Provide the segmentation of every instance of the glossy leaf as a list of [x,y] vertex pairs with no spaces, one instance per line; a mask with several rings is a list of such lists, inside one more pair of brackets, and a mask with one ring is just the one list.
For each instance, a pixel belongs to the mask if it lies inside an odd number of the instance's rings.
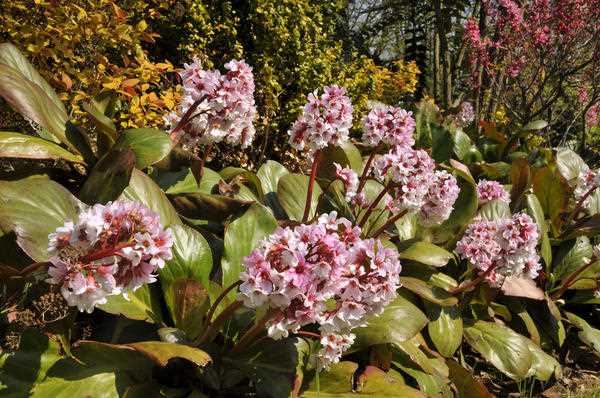
[[569,197],[569,187],[560,174],[547,167],[545,167],[536,172],[533,177],[532,181],[534,192],[537,197],[546,216],[550,219],[556,231],[559,229],[562,223],[561,219],[561,215],[566,209]]
[[205,366],[212,361],[210,356],[205,352],[197,348],[185,345],[165,342],[153,341],[142,342],[127,344],[126,346],[131,347],[148,357],[161,366],[165,366],[171,358],[182,358],[188,360],[201,367]]
[[187,218],[199,220],[207,220],[221,222],[229,217],[242,211],[250,206],[252,202],[245,201],[224,196],[218,195],[212,195],[199,192],[193,193],[184,193],[168,195],[172,202],[178,213]]
[[552,249],[548,235],[548,228],[541,205],[535,194],[528,194],[526,197],[527,211],[537,224],[539,233],[541,238],[541,243],[540,252],[547,266],[552,265]]
[[554,258],[554,262],[552,268],[552,272],[556,280],[563,279],[582,266],[590,262],[594,251],[588,237],[584,236],[580,236],[574,240],[564,242],[559,248]]
[[72,153],[53,142],[40,138],[23,134],[11,132],[0,132],[0,157],[15,158],[38,159],[61,159],[75,163],[84,163],[82,157]]
[[560,173],[569,183],[569,184],[574,186],[580,173],[588,170],[589,168],[582,158],[575,152],[569,149],[559,149],[556,154],[556,163]]
[[242,260],[245,256],[249,255],[256,246],[257,242],[274,231],[277,226],[277,222],[269,210],[265,207],[259,204],[254,204],[239,218],[233,221],[226,227],[224,241],[224,254],[222,262],[223,276],[223,286],[226,287],[240,279],[239,275],[242,270]]
[[458,304],[458,299],[454,296],[451,295],[445,290],[436,286],[431,286],[426,282],[417,278],[409,277],[400,277],[400,281],[403,287],[409,290],[428,301],[443,306],[452,306]]
[[204,169],[204,174],[199,186],[190,168],[185,168],[175,172],[160,170],[157,171],[151,175],[156,182],[165,192],[165,193],[173,195],[183,193],[200,193],[211,194],[214,188],[222,179],[218,173],[206,167]]
[[114,145],[117,148],[125,149],[129,148],[135,153],[136,165],[137,169],[143,169],[161,160],[170,152],[172,143],[168,134],[161,130],[149,128],[139,128],[122,131]]
[[464,368],[452,359],[447,359],[446,362],[450,371],[450,378],[456,387],[459,395],[457,396],[464,398],[494,398],[494,395],[490,393],[482,383],[474,378],[472,372],[471,372]]
[[569,312],[564,312],[570,322],[574,325],[579,329],[578,336],[580,340],[591,348],[595,351],[596,355],[600,357],[600,330],[596,329],[592,327],[583,319],[574,314]]
[[122,315],[130,319],[141,320],[152,323],[160,323],[162,320],[160,297],[160,289],[157,284],[152,285],[146,284],[132,292],[128,292],[126,299],[123,295],[113,295],[107,297],[107,303],[98,305],[98,308],[108,313],[118,315]]
[[511,209],[517,209],[526,190],[528,189],[530,180],[530,167],[527,158],[517,158],[512,163],[510,175],[511,186],[510,197]]
[[133,170],[135,167],[135,154],[129,149],[113,148],[100,159],[93,167],[80,192],[80,196],[82,200],[90,205],[97,203],[105,204],[118,198],[129,184]]
[[149,176],[138,170],[134,170],[131,177],[129,186],[125,190],[121,196],[122,199],[141,202],[159,215],[163,226],[167,227],[176,224],[182,224],[175,210],[164,193]]
[[30,177],[30,178],[14,181],[0,181],[0,229],[7,231],[14,231],[17,236],[17,243],[35,262],[47,261],[50,257],[47,251],[48,243],[48,235],[66,222],[76,220],[79,212],[84,205],[67,190],[59,184],[44,177]]
[[486,203],[482,205],[477,214],[477,215],[486,220],[490,220],[492,221],[509,218],[511,217],[511,212],[509,206],[505,201],[499,200],[493,200],[493,201]]
[[463,335],[463,321],[457,306],[442,306],[426,303],[427,313],[430,320],[428,324],[428,333],[438,352],[445,357],[451,357],[461,344]]
[[[279,179],[277,190],[277,197],[282,207],[290,219],[298,221],[302,220],[307,196],[309,181],[309,177],[301,174],[286,174]],[[313,191],[309,214],[309,219],[315,216],[319,197],[323,191],[315,180]]]
[[446,229],[461,227],[469,222],[476,213],[478,205],[476,187],[474,180],[471,176],[455,168],[455,174],[457,178],[460,191],[459,195],[454,205],[454,209],[448,219],[442,224],[441,228]]
[[507,327],[493,322],[475,321],[474,323],[465,325],[464,334],[466,341],[488,361],[492,363],[495,367],[509,377],[515,380],[521,380],[526,377],[532,365],[533,358],[528,346],[528,340]]
[[399,295],[395,300],[385,307],[384,311],[381,315],[370,317],[367,321],[369,326],[361,328],[357,328],[352,331],[358,337],[352,349],[357,349],[360,347],[366,347],[378,344],[395,343],[409,340],[422,330],[428,322],[428,320],[421,310],[403,296]]
[[362,170],[362,158],[360,152],[355,145],[349,142],[346,142],[338,146],[329,146],[322,151],[322,157],[318,169],[318,175],[320,178],[335,179],[335,170],[334,163],[337,163],[343,167],[349,167],[359,174]]
[[408,246],[402,245],[399,246],[399,250],[400,258],[403,259],[416,261],[430,266],[439,267],[445,266],[453,256],[450,252],[434,244],[424,241],[411,242]]

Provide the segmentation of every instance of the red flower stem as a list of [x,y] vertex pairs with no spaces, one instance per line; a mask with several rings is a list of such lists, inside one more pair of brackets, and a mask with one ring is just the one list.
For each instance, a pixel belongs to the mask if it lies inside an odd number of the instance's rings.
[[309,183],[307,194],[305,207],[303,216],[302,223],[306,223],[308,219],[310,212],[313,192],[317,171],[318,166],[320,162],[321,156],[321,151],[317,150],[314,155],[313,163],[312,165]]
[[312,332],[299,330],[296,334],[301,336],[312,337],[319,339],[321,339],[322,336],[320,334]]
[[598,185],[595,185],[590,188],[590,190],[585,193],[577,203],[576,206],[573,211],[570,215],[567,221],[567,225],[571,223],[577,215],[583,206],[583,205],[585,201],[592,193],[597,187],[598,189]]
[[383,233],[386,229],[392,225],[399,219],[405,215],[406,215],[407,211],[408,210],[403,210],[395,215],[388,219],[385,224],[373,233],[372,238],[376,238]]
[[558,291],[551,296],[552,299],[555,300],[559,298],[577,281],[579,276],[592,265],[595,264],[595,261],[590,261],[589,263],[584,265],[569,275],[569,276],[562,285]]
[[494,265],[490,266],[486,271],[481,274],[476,278],[467,283],[448,290],[449,293],[454,294],[460,293],[477,285],[487,277],[496,267],[495,263]]
[[222,291],[211,306],[205,318],[207,323],[210,324],[212,317],[218,306],[221,301],[226,297],[228,293],[242,284],[241,280],[232,284]]
[[218,330],[229,318],[233,316],[234,312],[238,309],[244,305],[241,301],[235,301],[225,308],[214,321],[208,325],[204,333],[198,338],[194,341],[194,345],[198,346],[202,344],[207,342],[212,339]]
[[361,228],[362,228],[370,216],[373,211],[379,203],[382,200],[389,190],[391,183],[386,186],[385,186],[379,194],[370,205],[367,209],[363,216],[358,224]]
[[131,247],[135,245],[135,242],[124,242],[111,247],[106,249],[102,249],[84,256],[81,260],[83,262],[89,262],[101,259],[110,256],[115,255],[120,250],[127,247]]
[[366,183],[370,169],[372,163],[376,155],[376,153],[379,147],[375,148],[368,158],[363,170],[359,183],[359,185],[357,189],[356,195],[360,194]]
[[258,335],[264,331],[267,322],[272,319],[281,314],[281,310],[274,308],[267,311],[267,312],[261,319],[257,321],[255,325],[248,330],[241,338],[231,351],[231,354],[237,354],[241,352],[249,346],[255,339]]
[[212,148],[212,144],[208,144],[205,148],[202,156],[199,163],[198,177],[197,184],[200,185],[202,179],[204,174],[204,168],[208,155]]

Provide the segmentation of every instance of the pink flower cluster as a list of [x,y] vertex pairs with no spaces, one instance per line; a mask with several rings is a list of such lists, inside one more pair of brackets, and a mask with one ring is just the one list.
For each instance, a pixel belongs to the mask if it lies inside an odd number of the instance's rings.
[[457,244],[456,251],[462,258],[467,260],[478,269],[481,274],[493,267],[487,274],[486,279],[491,285],[496,286],[500,285],[506,276],[516,276],[525,275],[531,278],[536,278],[541,267],[536,250],[539,235],[537,226],[529,216],[523,213],[516,213],[510,219],[492,220],[478,220],[469,225],[463,237]]
[[453,209],[453,205],[458,197],[460,191],[455,177],[444,170],[434,172],[433,180],[424,199],[424,202],[420,209],[418,217],[420,224],[427,227],[441,224],[448,219]]
[[597,127],[600,123],[599,113],[600,109],[600,102],[597,102],[588,109],[585,115],[586,125],[588,128]]
[[341,180],[344,185],[345,199],[349,202],[353,200],[356,195],[359,183],[359,179],[357,173],[348,167],[343,167],[337,163],[333,163],[336,170],[335,173],[337,179]]
[[411,112],[398,107],[386,106],[373,108],[363,120],[363,129],[362,142],[371,146],[375,146],[382,142],[391,145],[411,146],[414,145],[413,133],[415,129],[415,121]]
[[499,200],[508,203],[510,202],[509,194],[503,187],[500,183],[496,181],[480,180],[477,185],[477,191],[478,201],[480,205],[488,203],[495,200]]
[[353,108],[350,99],[346,95],[345,89],[334,85],[323,87],[323,94],[319,98],[316,91],[307,96],[308,102],[304,107],[302,114],[294,124],[289,132],[291,146],[299,150],[303,150],[306,146],[312,152],[324,148],[329,145],[339,145],[348,140],[349,130],[352,125],[352,114]]
[[464,100],[459,106],[459,110],[455,117],[456,124],[460,127],[465,127],[471,124],[475,120],[475,115],[473,107],[471,103]]
[[592,200],[591,195],[587,194],[590,190],[595,189],[600,186],[600,172],[588,169],[581,172],[578,177],[574,191],[574,197],[576,202],[583,200],[582,204],[582,208],[589,210],[592,204]]
[[48,252],[51,254],[48,283],[61,285],[61,292],[69,305],[77,306],[79,310],[91,313],[96,305],[106,303],[106,297],[135,290],[146,283],[153,283],[156,279],[154,273],[157,268],[162,268],[167,260],[172,258],[171,247],[173,243],[170,230],[163,229],[156,214],[140,203],[123,201],[118,201],[104,205],[98,204],[79,214],[77,223],[67,222],[49,235],[49,243]]
[[268,335],[276,340],[299,331],[302,326],[317,323],[324,339],[323,365],[326,366],[338,360],[342,351],[352,344],[353,335],[348,332],[355,327],[364,325],[366,317],[381,313],[386,305],[396,296],[401,268],[397,251],[386,248],[378,239],[360,239],[361,229],[334,213],[321,215],[316,224],[298,226],[294,228],[279,228],[271,235],[260,242],[258,246],[244,261],[245,270],[241,275],[240,298],[248,308],[264,306],[281,310],[268,324]]
[[178,109],[167,116],[165,120],[172,130],[181,122],[184,115],[195,103],[199,102],[197,109],[193,112],[193,116],[185,126],[181,126],[173,136],[184,148],[192,149],[201,144],[210,144],[224,141],[233,145],[240,145],[244,148],[250,145],[255,135],[253,121],[256,113],[256,109],[253,95],[255,90],[252,69],[243,61],[232,60],[224,66],[228,71],[224,76],[218,70],[202,70],[199,60],[195,59],[192,64],[185,64],[185,69],[181,74],[183,82],[183,99]]

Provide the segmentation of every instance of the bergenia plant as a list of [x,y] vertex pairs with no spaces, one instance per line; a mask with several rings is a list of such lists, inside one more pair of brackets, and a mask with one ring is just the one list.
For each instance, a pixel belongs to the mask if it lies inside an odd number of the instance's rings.
[[[208,161],[211,148],[217,145],[249,150],[255,134],[254,79],[250,65],[233,59],[220,70],[204,70],[197,59],[181,71],[183,97],[173,113],[165,116],[165,129],[120,130],[92,109],[89,114],[99,126],[93,138],[70,122],[57,104],[55,120],[43,119],[45,138],[0,133],[0,143],[24,139],[32,148],[7,151],[11,158],[62,159],[73,173],[41,175],[33,167],[29,176],[0,181],[0,267],[6,336],[19,336],[19,350],[1,357],[0,392],[15,396],[172,396],[176,397],[229,396],[293,397],[346,396],[355,392],[378,397],[493,396],[470,372],[502,373],[521,385],[535,379],[545,383],[560,378],[560,359],[570,355],[572,341],[579,341],[598,352],[596,323],[588,315],[599,302],[600,280],[600,177],[571,149],[528,151],[521,131],[512,137],[477,120],[472,105],[465,100],[454,110],[441,111],[431,101],[393,106],[378,104],[360,116],[345,89],[335,85],[314,89],[289,130],[289,149],[304,159],[305,173],[295,173],[270,158],[255,170],[234,166],[215,171],[218,160]],[[44,94],[51,104],[58,98],[34,88],[44,86],[24,57],[11,46],[11,56],[0,58],[0,76],[35,83],[9,86],[0,78],[0,94],[32,120],[35,103],[18,102]],[[36,373],[25,384],[22,369]]]

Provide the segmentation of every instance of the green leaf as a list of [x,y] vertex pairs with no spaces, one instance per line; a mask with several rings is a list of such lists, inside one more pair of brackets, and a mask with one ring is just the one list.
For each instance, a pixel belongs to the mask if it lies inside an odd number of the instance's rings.
[[128,292],[127,297],[120,295],[107,296],[107,303],[98,306],[98,308],[108,313],[118,315],[122,315],[130,319],[141,320],[152,323],[160,323],[162,320],[159,286],[155,284],[146,284],[132,292]]
[[135,153],[136,165],[137,169],[143,169],[163,159],[171,151],[171,142],[170,138],[164,131],[150,128],[139,128],[126,130],[120,134],[114,145],[117,148],[125,149],[129,148]]
[[530,167],[527,158],[518,158],[513,161],[511,168],[510,176],[511,186],[512,184],[510,195],[511,205],[511,209],[518,209],[523,195],[529,186],[530,176]]
[[536,195],[546,216],[550,219],[557,232],[562,224],[561,214],[566,210],[569,198],[569,187],[560,174],[554,171],[550,167],[546,167],[539,170],[534,174],[532,182],[535,195]]
[[130,347],[143,354],[161,366],[166,366],[170,359],[177,358],[182,358],[188,360],[201,367],[208,365],[212,360],[210,356],[205,352],[197,348],[181,344],[155,341],[147,341],[143,342],[139,342],[125,345]]
[[253,204],[243,215],[226,226],[224,240],[224,253],[222,262],[223,280],[223,288],[239,280],[239,275],[243,268],[241,259],[250,254],[260,240],[274,231],[277,226],[277,222],[269,210],[265,207],[259,204]]
[[494,398],[494,395],[491,394],[482,383],[473,377],[473,373],[464,368],[452,359],[447,359],[446,363],[448,366],[450,373],[449,377],[457,388],[458,396],[462,398]]
[[386,306],[383,313],[378,316],[373,316],[367,319],[367,326],[354,329],[357,339],[352,349],[357,349],[378,344],[396,343],[409,340],[422,330],[428,322],[428,320],[421,310],[403,296],[399,295],[396,299]]
[[453,137],[454,141],[454,145],[453,150],[459,160],[464,163],[469,164],[483,160],[482,159],[482,155],[476,147],[472,142],[468,135],[461,129],[455,129]]
[[528,345],[528,340],[507,327],[493,322],[477,321],[464,326],[464,334],[466,341],[488,361],[492,363],[495,367],[509,377],[515,380],[521,380],[527,376],[533,361],[533,357]]
[[216,172],[204,166],[204,173],[199,186],[190,168],[185,168],[175,172],[161,170],[157,170],[151,175],[152,177],[165,193],[173,195],[183,193],[199,193],[210,194],[215,186],[222,180],[220,175]]
[[7,65],[0,63],[0,94],[13,109],[22,115],[38,124],[42,128],[38,131],[41,137],[55,142],[61,142],[65,144],[72,150],[76,152],[75,148],[66,137],[66,124],[68,117],[61,103],[59,107],[53,99],[54,91],[50,94],[37,84],[28,79],[19,71]]
[[362,169],[362,158],[360,152],[355,145],[349,142],[347,142],[339,146],[329,146],[323,150],[321,160],[317,172],[318,177],[332,180],[335,179],[335,168],[334,163],[337,163],[343,167],[347,166],[354,170],[357,173],[361,173]]
[[411,277],[400,277],[400,281],[403,287],[411,291],[426,300],[442,306],[452,306],[458,304],[458,299],[450,294],[445,290],[436,286],[432,286],[420,279]]
[[541,205],[534,193],[526,195],[527,211],[531,217],[536,221],[541,238],[541,247],[540,249],[542,257],[548,267],[552,262],[552,250],[548,234],[548,228]]
[[17,244],[36,262],[47,261],[50,257],[47,251],[48,243],[48,235],[53,232],[67,221],[76,221],[79,211],[84,205],[66,189],[59,184],[44,177],[37,176],[15,181],[0,181],[0,228],[5,231],[14,231],[17,236]]
[[57,341],[51,340],[45,335],[34,329],[26,329],[21,336],[20,343],[20,349],[12,355],[4,355],[5,361],[0,372],[0,396],[8,398],[18,398],[30,395],[30,391],[39,383],[44,380],[48,371],[60,358],[60,345]]
[[432,141],[431,146],[431,155],[434,160],[440,163],[448,161],[452,156],[454,147],[454,140],[452,134],[447,129],[442,126],[435,123],[430,124],[431,132],[431,137]]
[[199,281],[203,286],[207,286],[213,263],[212,255],[209,244],[201,234],[195,230],[185,225],[172,225],[171,230],[173,238],[173,245],[172,250],[173,258],[167,261],[165,267],[159,271],[161,283],[163,290],[167,290],[169,285],[178,279],[191,279]]
[[117,136],[117,130],[115,125],[111,119],[105,115],[105,113],[100,103],[93,99],[89,102],[84,102],[80,105],[88,114],[91,118],[91,120],[100,131],[107,136],[110,142],[114,142]]
[[589,170],[589,168],[582,158],[575,152],[569,149],[558,149],[556,156],[556,163],[560,173],[570,185],[574,186],[576,184],[578,176],[583,172]]
[[353,387],[353,379],[358,367],[357,363],[343,361],[333,365],[326,371],[319,374],[318,388],[316,378],[313,378],[307,390],[302,393],[301,397],[312,398],[331,398],[335,397],[344,398],[349,398],[359,396],[385,397],[396,398],[426,398],[424,394],[410,387],[406,386],[402,380],[401,376],[391,371],[387,373],[380,370],[372,366],[367,368],[359,377],[359,384],[356,392]]
[[82,157],[72,153],[52,142],[47,140],[32,136],[13,132],[0,132],[0,157],[15,158],[38,159],[61,159],[75,163],[84,163]]
[[163,226],[167,227],[176,224],[182,223],[173,207],[162,190],[158,187],[154,181],[143,172],[138,170],[134,170],[131,177],[129,186],[124,191],[120,198],[122,199],[140,202],[144,204],[159,215]]
[[466,224],[472,219],[476,212],[478,207],[476,185],[472,177],[461,171],[456,168],[454,173],[457,178],[460,191],[459,195],[454,205],[454,209],[447,220],[442,224],[441,229],[447,229],[461,227]]
[[543,120],[536,120],[530,122],[524,126],[523,127],[522,129],[526,131],[536,130],[540,130],[543,129],[548,126],[547,122]]
[[600,330],[591,327],[586,321],[572,313],[568,312],[564,312],[570,322],[579,329],[578,336],[580,340],[591,348],[595,351],[597,356],[600,356]]
[[[239,199],[246,199],[240,195],[246,196],[250,200],[254,200],[262,202],[264,199],[264,194],[262,184],[257,175],[242,168],[234,167],[228,167],[218,172],[223,178],[228,183],[235,179],[236,183],[240,188],[240,193],[235,197]],[[242,182],[247,184],[245,186]],[[248,192],[246,194],[242,191]]]
[[64,398],[80,396],[107,397],[122,397],[126,389],[136,383],[138,378],[147,379],[151,378],[151,362],[130,347],[94,342],[81,342],[78,348],[74,352],[74,356],[81,362],[79,363],[72,359],[61,359],[52,366],[43,382],[36,386],[31,396],[36,398],[49,397]]
[[187,218],[199,220],[207,220],[219,222],[223,222],[227,218],[232,215],[236,214],[250,206],[253,202],[250,202],[219,195],[212,195],[199,192],[193,193],[185,193],[170,195],[169,196],[178,213]]
[[445,357],[452,357],[454,353],[462,343],[463,329],[463,321],[457,306],[442,306],[425,303],[429,319],[428,328],[428,333],[434,345],[439,353]]
[[554,258],[554,262],[552,268],[552,272],[556,280],[563,279],[579,268],[591,261],[593,253],[593,248],[588,237],[584,236],[580,236],[574,240],[564,242],[558,249]]
[[431,243],[424,241],[411,242],[407,247],[403,245],[399,245],[399,250],[400,258],[420,262],[420,263],[436,267],[441,267],[446,265],[453,256],[451,253],[440,247]]
[[[277,197],[282,207],[285,211],[291,220],[301,221],[304,213],[309,183],[309,176],[298,174],[286,174],[279,179],[277,190]],[[311,201],[309,215],[309,219],[315,216],[317,208],[318,199],[322,192],[321,188],[315,180]]]
[[531,341],[529,341],[529,348],[532,354],[532,366],[528,374],[528,377],[534,377],[539,380],[543,381],[547,381],[554,375],[559,375],[561,367],[557,360],[543,351],[538,345]]
[[185,335],[186,339],[191,340],[195,339],[203,329],[204,325],[204,317],[209,309],[210,303],[209,292],[201,283],[194,279],[178,278],[168,285],[168,289],[163,289],[166,303],[177,330]]
[[422,336],[418,335],[408,341],[394,343],[394,346],[399,350],[405,354],[425,372],[428,374],[438,377],[443,378],[447,377],[449,373],[448,369],[445,363],[442,359],[436,357],[428,356],[420,347],[424,342]]
[[247,350],[235,357],[224,357],[223,362],[229,367],[241,370],[247,377],[255,383],[257,394],[262,397],[270,397],[274,398],[285,397],[289,397],[293,389],[296,376],[296,366],[299,361],[300,354],[298,346],[300,342],[295,338],[285,338],[287,339],[277,340],[268,339],[261,343],[253,345]]
[[117,198],[129,184],[132,173],[135,166],[135,154],[129,149],[113,148],[100,159],[93,167],[80,192],[80,196],[83,201],[90,205],[100,203],[104,204]]
[[511,212],[509,206],[509,204],[504,201],[496,199],[490,202],[486,203],[479,209],[478,214],[483,219],[492,221],[509,218],[511,217]]
[[394,356],[392,364],[394,368],[397,368],[417,381],[420,391],[428,396],[443,397],[448,397],[450,398],[454,396],[450,390],[449,385],[449,381],[438,375],[431,375],[421,370],[419,366],[411,360],[409,356],[403,352],[397,351]]
[[209,278],[213,264],[212,253],[209,245],[203,236],[195,230],[187,226],[179,225],[172,225],[171,230],[173,238],[172,259],[166,262],[165,267],[159,270],[160,281],[166,302],[172,317],[176,321],[175,326],[187,332],[189,328],[188,321],[190,315],[190,306],[201,308],[207,296],[206,287],[209,283]]
[[277,219],[282,219],[286,217],[285,212],[281,206],[277,197],[277,188],[280,178],[285,175],[289,174],[289,171],[282,165],[275,161],[269,160],[261,166],[256,174],[261,182],[264,195],[264,201],[266,205],[272,209]]

